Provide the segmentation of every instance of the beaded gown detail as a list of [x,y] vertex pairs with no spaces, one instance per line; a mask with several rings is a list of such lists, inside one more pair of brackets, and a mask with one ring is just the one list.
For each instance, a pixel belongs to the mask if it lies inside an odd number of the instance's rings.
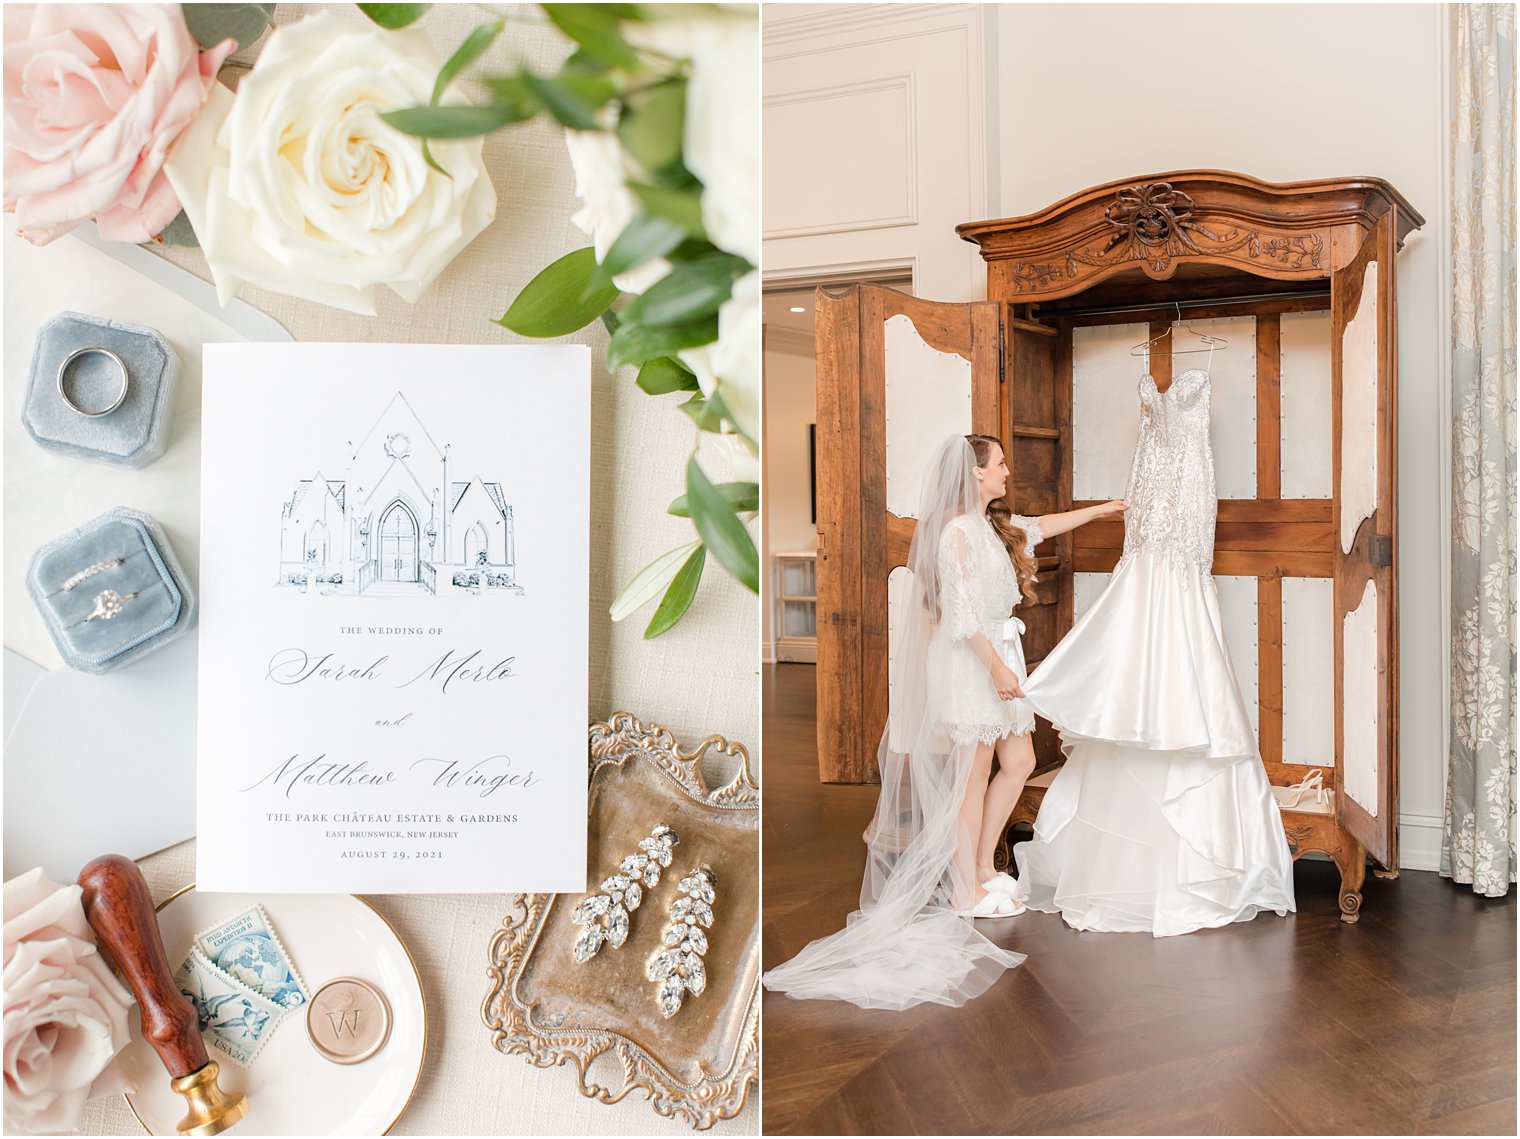
[[1126,494],[1124,550],[1107,587],[1024,684],[1025,703],[1058,727],[1066,760],[1042,799],[1033,841],[1014,846],[1021,898],[1032,908],[1059,913],[1074,928],[1172,935],[1251,918],[1264,908],[1283,915],[1295,908],[1290,854],[1247,711],[1228,657],[1212,566],[1217,500],[1210,440],[1210,376],[1197,369],[1184,372],[1162,393],[1148,374],[1139,380],[1140,430]]

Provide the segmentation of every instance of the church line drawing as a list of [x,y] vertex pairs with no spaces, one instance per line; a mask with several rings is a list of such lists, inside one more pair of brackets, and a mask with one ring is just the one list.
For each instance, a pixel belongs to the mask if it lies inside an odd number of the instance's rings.
[[[506,502],[501,483],[486,481],[455,457],[449,444],[438,446],[401,391],[397,391],[339,470],[318,468],[311,478],[300,479],[290,498],[281,502],[279,588],[328,596],[407,597],[441,594],[523,594],[517,580],[513,507]],[[455,477],[468,469],[470,478]]]

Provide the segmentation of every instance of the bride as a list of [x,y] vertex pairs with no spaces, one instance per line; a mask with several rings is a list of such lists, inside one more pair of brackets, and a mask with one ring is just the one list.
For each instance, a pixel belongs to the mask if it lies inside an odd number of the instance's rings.
[[[867,838],[868,855],[859,908],[837,933],[809,944],[798,956],[763,975],[767,987],[801,998],[835,998],[872,1008],[903,1009],[925,1001],[957,1006],[978,995],[1025,957],[991,943],[965,919],[1011,917],[1022,911],[1012,878],[993,873],[992,853],[1033,764],[1033,711],[1021,700],[1022,622],[1010,615],[1034,577],[1034,545],[1094,519],[1123,513],[1122,501],[1036,518],[1013,514],[1004,499],[1009,474],[1001,444],[990,436],[954,436],[941,445],[928,464],[908,565],[912,576],[892,654],[891,713],[877,753],[882,787]],[[988,785],[994,754],[1000,769]]]

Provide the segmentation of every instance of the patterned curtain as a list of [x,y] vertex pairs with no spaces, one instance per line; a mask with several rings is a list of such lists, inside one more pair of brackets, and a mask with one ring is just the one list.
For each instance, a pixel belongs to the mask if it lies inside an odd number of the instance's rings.
[[1453,269],[1451,624],[1452,628],[1452,690],[1450,755],[1440,873],[1486,896],[1503,896],[1516,879],[1516,523],[1516,489],[1515,8],[1512,4],[1457,4],[1451,8],[1454,84],[1451,204]]

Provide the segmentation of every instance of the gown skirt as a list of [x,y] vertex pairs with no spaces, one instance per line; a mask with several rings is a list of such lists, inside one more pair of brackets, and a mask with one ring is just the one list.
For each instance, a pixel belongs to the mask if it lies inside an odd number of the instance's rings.
[[1295,908],[1290,854],[1244,702],[1230,665],[1213,577],[1195,564],[1143,548],[1125,556],[1105,591],[1023,685],[1026,704],[1058,726],[1066,759],[1039,807],[1034,840],[1014,846],[1020,896],[1031,908],[1058,913],[1074,928],[1173,935],[1251,918],[1264,908],[1283,915]]

